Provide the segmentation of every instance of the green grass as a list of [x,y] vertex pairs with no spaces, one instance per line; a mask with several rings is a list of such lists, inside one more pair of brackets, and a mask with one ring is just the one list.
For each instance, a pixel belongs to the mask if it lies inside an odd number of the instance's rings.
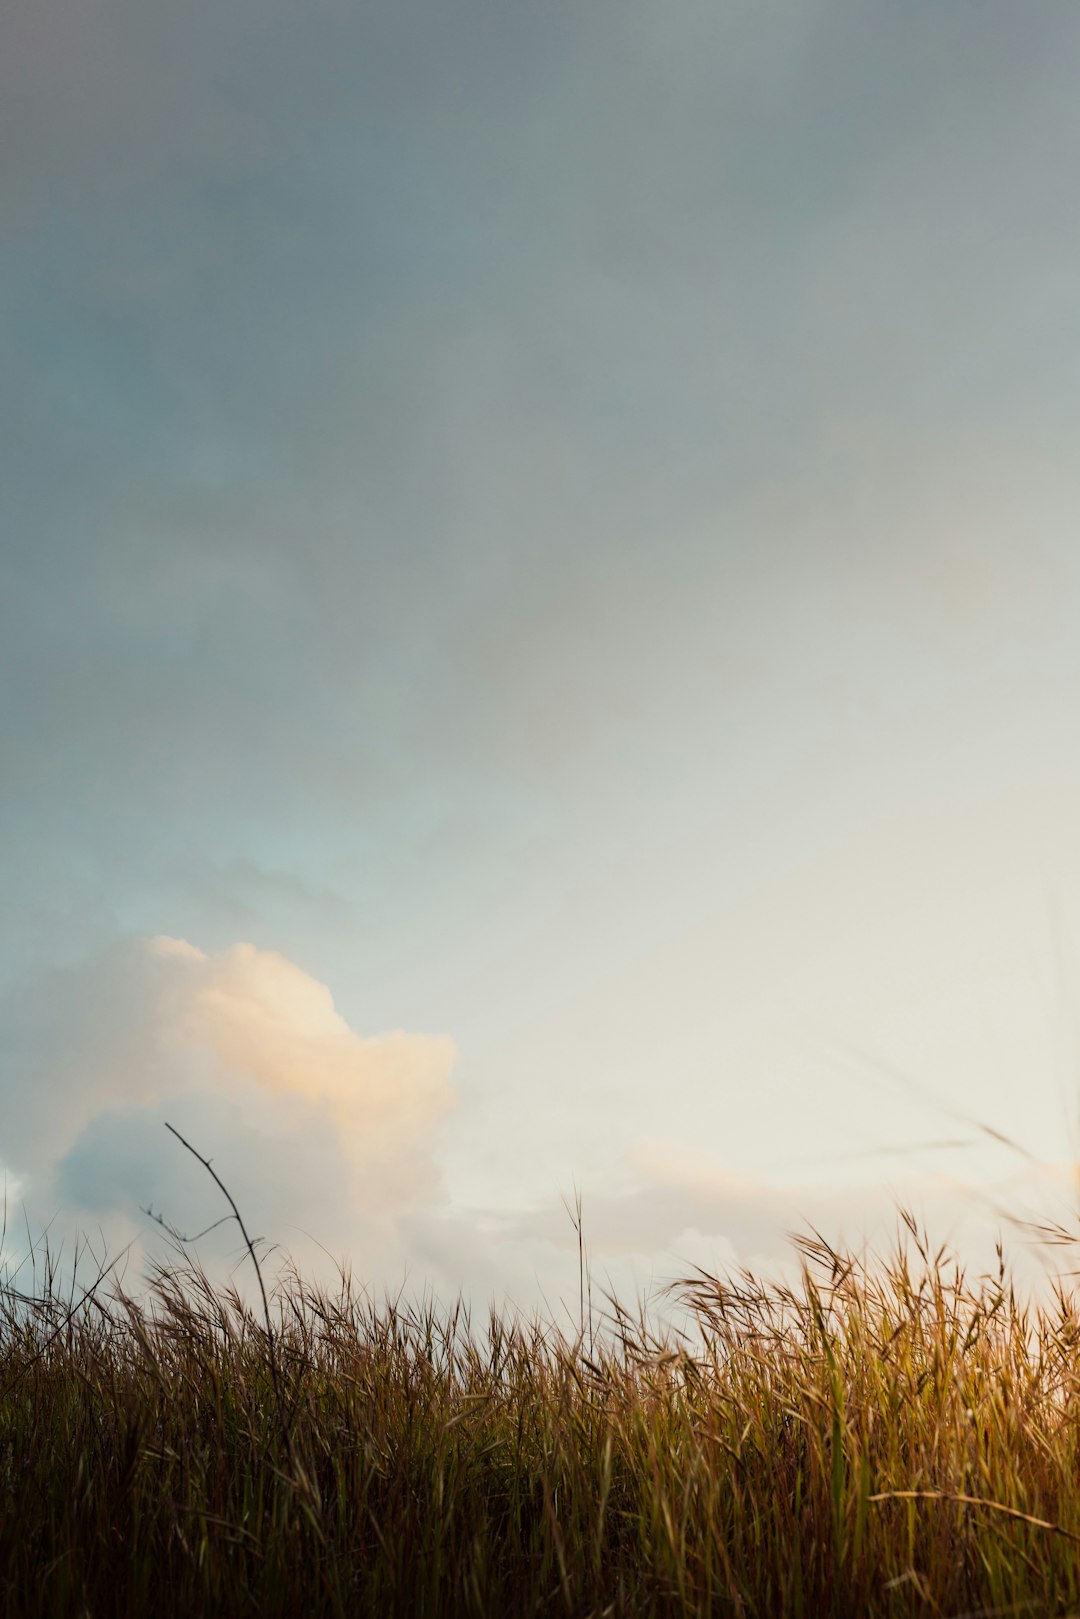
[[49,1273],[34,1295],[0,1289],[0,1606],[10,1616],[200,1615],[873,1615],[1072,1612],[1080,1607],[1080,1409],[1076,1374],[1080,1319],[1068,1293],[1038,1308],[1020,1303],[1005,1272],[970,1283],[946,1256],[931,1254],[913,1228],[887,1266],[858,1262],[806,1241],[801,1284],[788,1287],[696,1277],[681,1288],[691,1330],[680,1343],[613,1306],[591,1349],[542,1322],[491,1318],[477,1328],[462,1309],[373,1304],[345,1280],[330,1293],[289,1272],[263,1317],[181,1255],[137,1304],[103,1280],[90,1295],[60,1294]]

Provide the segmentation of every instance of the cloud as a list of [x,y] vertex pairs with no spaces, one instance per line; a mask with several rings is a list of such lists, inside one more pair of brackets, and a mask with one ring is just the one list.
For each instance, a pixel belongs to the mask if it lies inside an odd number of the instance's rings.
[[[76,966],[41,977],[9,1008],[2,1159],[37,1228],[56,1215],[55,1238],[100,1226],[109,1252],[134,1244],[125,1282],[132,1287],[160,1240],[148,1208],[193,1234],[226,1212],[218,1191],[163,1126],[167,1119],[215,1164],[254,1232],[313,1278],[331,1276],[330,1253],[373,1291],[432,1288],[438,1296],[542,1308],[572,1327],[579,1307],[577,1237],[560,1195],[572,1186],[555,1184],[530,1207],[476,1207],[443,1186],[441,1125],[457,1100],[451,1076],[457,1053],[451,1038],[394,1032],[362,1037],[337,1011],[330,989],[282,955],[245,942],[208,953],[179,938],[161,937],[123,945]],[[1025,1254],[1020,1218],[1073,1218],[1074,1180],[1070,1166],[1035,1166],[989,1189],[900,1164],[895,1179],[840,1185],[822,1180],[797,1187],[731,1172],[723,1163],[674,1139],[641,1138],[605,1169],[594,1161],[578,1178],[597,1309],[606,1290],[632,1305],[643,1293],[664,1309],[660,1288],[698,1267],[720,1276],[744,1266],[772,1275],[791,1275],[796,1259],[789,1233],[815,1228],[833,1242],[890,1249],[901,1203],[925,1221],[934,1241],[950,1241],[975,1267],[990,1267],[1000,1232],[1024,1275],[1037,1276],[1042,1262]],[[236,1228],[227,1225],[197,1245],[212,1275],[230,1267],[242,1289],[250,1285]],[[506,1152],[521,1155],[520,1137]]]
[[57,1207],[75,1219],[98,1218],[117,1236],[144,1235],[150,1228],[141,1210],[151,1204],[174,1222],[194,1230],[216,1215],[215,1191],[162,1127],[166,1119],[210,1157],[257,1229],[294,1252],[293,1223],[307,1228],[311,1237],[391,1274],[401,1256],[400,1217],[440,1198],[440,1178],[433,1151],[438,1127],[456,1100],[450,1077],[457,1053],[452,1039],[396,1031],[363,1038],[336,1011],[330,990],[282,955],[244,943],[210,954],[181,939],[162,937],[119,947],[75,968],[45,976],[23,1000],[16,1028],[2,1157],[40,1218],[47,1219]]
[[[1036,1293],[1075,1265],[1074,1248],[1039,1239],[1036,1227],[1053,1224],[1080,1237],[1077,1166],[1069,1162],[1032,1163],[993,1182],[972,1183],[955,1174],[919,1172],[913,1165],[901,1166],[897,1174],[838,1187],[824,1179],[798,1187],[762,1178],[732,1175],[719,1161],[672,1140],[642,1140],[623,1158],[622,1173],[584,1192],[583,1229],[596,1296],[607,1290],[628,1305],[644,1293],[665,1314],[675,1309],[671,1288],[700,1270],[721,1278],[747,1269],[767,1279],[793,1281],[801,1268],[798,1238],[820,1236],[834,1248],[881,1260],[912,1244],[900,1211],[910,1212],[934,1251],[942,1245],[973,1275],[996,1270],[999,1240],[1018,1284]],[[561,1299],[572,1321],[577,1313],[577,1236],[564,1208],[555,1201],[505,1220],[499,1242],[528,1260],[536,1284],[548,1299]]]
[[176,973],[167,1036],[178,1049],[205,1053],[226,1083],[251,1081],[266,1098],[293,1109],[323,1112],[332,1121],[353,1174],[353,1202],[356,1207],[404,1207],[429,1196],[435,1179],[427,1147],[433,1127],[454,1102],[448,1078],[456,1053],[450,1038],[393,1033],[361,1039],[335,1010],[330,991],[282,956],[241,943],[215,957],[208,957],[185,942],[165,937],[152,940],[149,951]]

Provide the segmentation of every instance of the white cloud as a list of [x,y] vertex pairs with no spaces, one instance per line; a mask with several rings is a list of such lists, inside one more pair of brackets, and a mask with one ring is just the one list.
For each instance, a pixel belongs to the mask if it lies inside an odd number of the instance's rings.
[[59,1210],[82,1222],[100,1219],[113,1242],[153,1231],[141,1210],[150,1205],[187,1230],[204,1226],[219,1213],[217,1190],[162,1126],[170,1121],[214,1162],[256,1230],[293,1252],[306,1246],[295,1225],[337,1252],[348,1252],[390,1282],[404,1258],[398,1223],[404,1215],[439,1199],[440,1181],[433,1150],[438,1126],[455,1101],[450,1075],[457,1053],[452,1039],[393,1031],[365,1039],[336,1010],[329,990],[285,957],[244,943],[208,955],[182,939],[160,938],[124,946],[81,966],[43,979],[21,1007],[24,1035],[11,1068],[18,1094],[10,1097],[2,1157],[40,1220]]
[[[578,1311],[577,1239],[555,1183],[529,1208],[478,1208],[452,1198],[442,1185],[440,1125],[457,1099],[450,1079],[457,1052],[450,1038],[393,1032],[364,1038],[340,1016],[329,989],[283,956],[245,943],[208,954],[184,940],[165,937],[128,945],[40,981],[18,1008],[25,1035],[9,1056],[2,1160],[26,1194],[33,1227],[60,1214],[54,1232],[102,1227],[110,1253],[129,1240],[136,1246],[128,1286],[158,1240],[147,1207],[192,1233],[226,1212],[218,1190],[163,1127],[167,1119],[213,1161],[255,1232],[291,1256],[306,1274],[328,1275],[327,1251],[349,1263],[357,1280],[377,1290],[432,1287],[440,1297],[544,1307],[571,1325]],[[987,1192],[901,1163],[896,1178],[873,1183],[783,1185],[758,1176],[735,1175],[722,1163],[678,1140],[642,1139],[609,1166],[582,1166],[584,1228],[598,1308],[607,1289],[629,1304],[698,1267],[721,1275],[746,1264],[760,1272],[790,1274],[795,1260],[788,1233],[815,1227],[833,1242],[889,1248],[900,1202],[924,1219],[934,1241],[950,1241],[977,1267],[990,1266],[999,1232],[1027,1275],[1037,1270],[1025,1256],[1022,1234],[1007,1216],[1072,1218],[1072,1169],[1034,1166]],[[212,1273],[244,1259],[235,1227],[220,1230],[198,1246]]]
[[[1034,1226],[1055,1223],[1080,1239],[1080,1207],[1075,1163],[1034,1163],[992,1182],[971,1183],[955,1175],[920,1172],[909,1164],[894,1176],[841,1185],[822,1180],[797,1186],[731,1174],[722,1163],[670,1140],[641,1141],[625,1158],[620,1175],[585,1190],[583,1225],[595,1290],[609,1287],[630,1306],[643,1292],[666,1311],[675,1310],[667,1289],[700,1270],[720,1278],[747,1269],[762,1277],[793,1281],[801,1266],[796,1238],[817,1233],[837,1249],[883,1259],[912,1242],[900,1214],[908,1210],[935,1250],[943,1244],[974,1275],[996,1270],[999,1239],[1019,1285],[1039,1292],[1049,1278],[1076,1268],[1075,1242],[1063,1246],[1037,1241]],[[572,1320],[577,1314],[577,1237],[565,1212],[555,1200],[506,1220],[501,1244],[527,1258],[549,1297],[561,1297]]]
[[330,990],[280,955],[243,944],[210,958],[183,941],[158,937],[147,947],[158,961],[175,967],[169,1022],[162,1032],[174,1050],[204,1053],[223,1085],[253,1082],[260,1094],[290,1109],[300,1121],[306,1113],[326,1115],[331,1120],[352,1174],[351,1201],[356,1208],[401,1208],[428,1199],[436,1181],[429,1150],[433,1128],[454,1103],[449,1077],[457,1051],[447,1036],[430,1037],[397,1032],[366,1038],[358,1036],[335,1009]]

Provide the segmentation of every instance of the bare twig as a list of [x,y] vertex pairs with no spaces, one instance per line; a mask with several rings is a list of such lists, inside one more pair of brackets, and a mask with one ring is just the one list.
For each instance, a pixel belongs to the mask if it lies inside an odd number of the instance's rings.
[[195,1234],[185,1234],[170,1222],[166,1220],[162,1214],[153,1210],[152,1205],[140,1206],[144,1213],[180,1245],[190,1245],[200,1240],[222,1225],[227,1223],[235,1217],[231,1214],[222,1217]]
[[[255,1248],[236,1203],[225,1184],[212,1166],[211,1160],[205,1157],[173,1126],[165,1120],[165,1126],[207,1171],[226,1199],[232,1212],[224,1219],[235,1218],[255,1270],[261,1294],[268,1349],[268,1363],[290,1472],[296,1474],[296,1465],[289,1417],[282,1387],[267,1293],[259,1260]],[[152,1216],[168,1230],[167,1224],[157,1216]]]

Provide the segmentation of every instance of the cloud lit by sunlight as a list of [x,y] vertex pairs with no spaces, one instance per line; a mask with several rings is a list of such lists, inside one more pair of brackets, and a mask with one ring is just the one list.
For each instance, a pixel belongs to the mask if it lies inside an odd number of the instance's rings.
[[[28,1041],[9,1081],[19,1093],[4,1137],[3,1160],[42,1222],[58,1211],[82,1223],[102,1221],[115,1238],[139,1238],[150,1229],[144,1211],[151,1205],[183,1225],[200,1226],[213,1189],[196,1183],[162,1126],[167,1119],[217,1161],[258,1224],[293,1248],[294,1227],[312,1227],[315,1242],[354,1247],[362,1265],[380,1256],[384,1273],[400,1260],[396,1222],[410,1211],[438,1199],[440,1178],[432,1151],[439,1125],[456,1100],[450,1077],[457,1051],[449,1037],[391,1032],[368,1038],[356,1033],[336,1010],[329,990],[284,956],[243,943],[208,954],[183,940],[163,937],[126,946],[42,982],[22,1010]],[[50,1002],[49,1039],[40,1039]]]
[[327,1114],[352,1170],[351,1196],[354,1207],[379,1209],[405,1207],[430,1195],[435,1179],[427,1148],[437,1123],[455,1102],[449,1076],[457,1053],[450,1037],[411,1035],[399,1031],[374,1037],[359,1037],[336,1010],[330,991],[281,955],[241,943],[211,958],[182,940],[158,937],[147,948],[167,968],[162,1039],[178,1053],[202,1052],[209,1058],[221,1085],[250,1081],[270,1098],[294,1111],[301,1125],[305,1114]]

